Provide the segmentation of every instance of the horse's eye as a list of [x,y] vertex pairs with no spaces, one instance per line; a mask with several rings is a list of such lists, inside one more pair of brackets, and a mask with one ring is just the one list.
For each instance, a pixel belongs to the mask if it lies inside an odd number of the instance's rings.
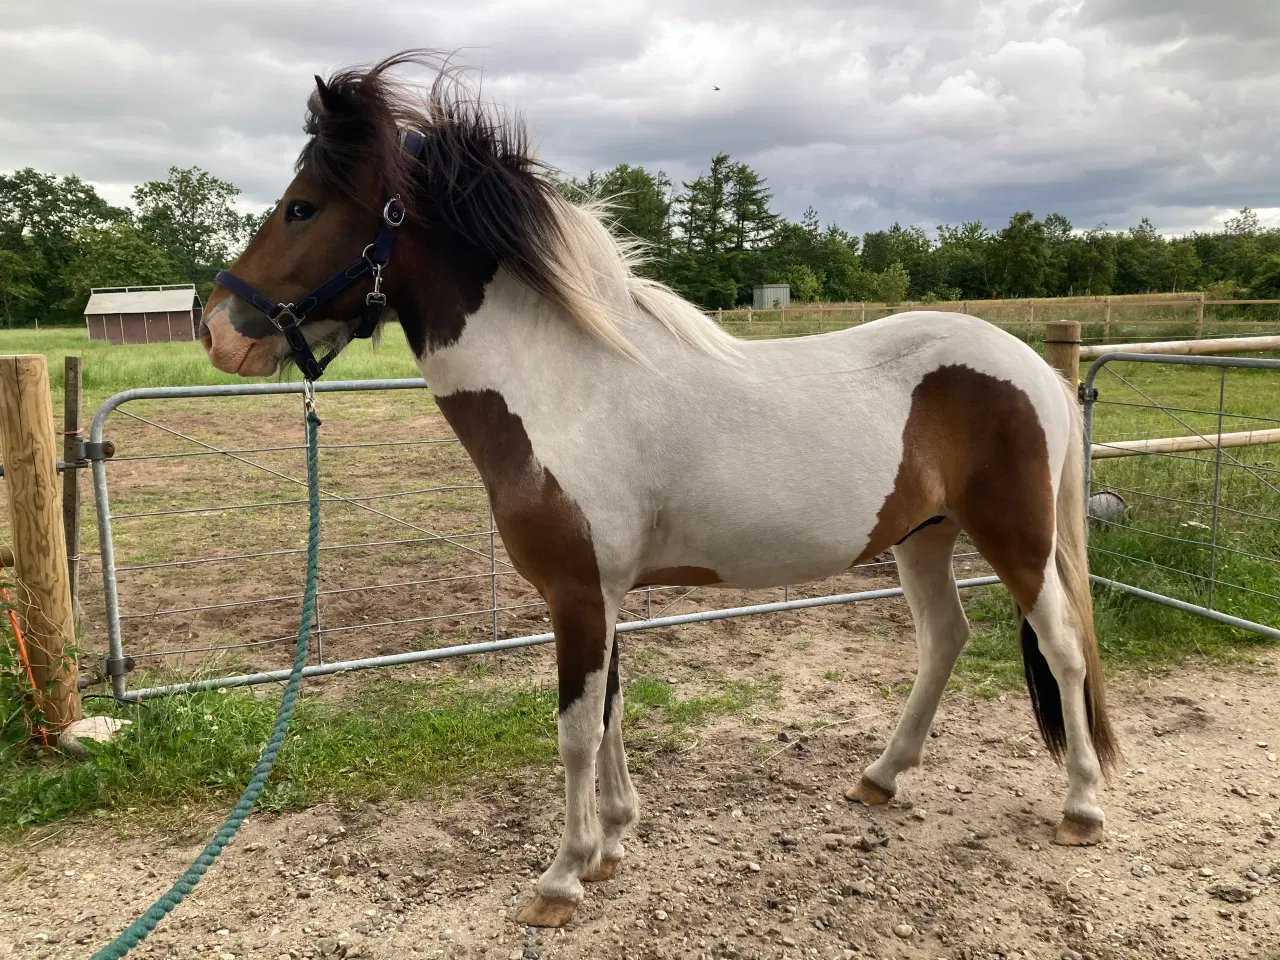
[[310,219],[316,213],[316,208],[311,204],[305,201],[299,200],[289,201],[285,208],[285,218],[286,222],[300,221]]

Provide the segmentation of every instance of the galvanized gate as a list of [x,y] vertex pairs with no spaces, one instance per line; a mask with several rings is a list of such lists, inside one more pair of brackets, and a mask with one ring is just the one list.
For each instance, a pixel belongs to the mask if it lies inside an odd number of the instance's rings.
[[[1085,403],[1086,487],[1091,513],[1090,560],[1096,583],[1280,641],[1280,421],[1270,400],[1280,392],[1280,360],[1218,356],[1179,356],[1117,352],[1101,356],[1090,368],[1080,389]],[[1128,429],[1124,436],[1095,440],[1099,407],[1114,413],[1111,430]],[[1203,377],[1174,382],[1166,373],[1191,368],[1203,371]]]
[[[153,429],[175,441],[177,449],[136,452],[117,439],[114,457],[93,461],[93,480],[101,558],[108,654],[102,665],[117,698],[138,699],[184,690],[220,688],[284,680],[288,670],[217,671],[201,679],[131,690],[126,675],[144,660],[220,651],[261,652],[293,640],[284,623],[300,592],[282,590],[303,552],[298,544],[261,542],[265,537],[294,535],[304,527],[300,494],[301,474],[263,460],[302,450],[300,417],[297,442],[228,447],[204,440],[153,417],[137,415],[127,407],[143,402],[227,398],[301,396],[301,383],[249,384],[134,389],[111,396],[94,414],[90,442],[103,443],[113,413]],[[516,574],[507,559],[477,476],[469,460],[448,466],[449,483],[382,493],[343,493],[327,478],[321,482],[325,507],[342,506],[377,518],[408,535],[346,538],[327,517],[322,526],[322,557],[354,553],[448,550],[451,564],[468,563],[477,569],[448,569],[438,576],[389,582],[347,583],[351,572],[341,567],[342,583],[329,587],[333,572],[322,565],[322,600],[426,586],[465,594],[463,607],[370,621],[330,623],[326,613],[314,630],[315,661],[305,669],[308,677],[514,649],[553,641],[552,633],[527,628],[543,618],[544,604]],[[232,462],[283,489],[271,499],[244,493],[228,504],[166,505],[113,514],[107,474],[133,464],[154,468],[161,461],[191,463],[200,457]],[[286,528],[266,526],[254,549],[197,549],[196,555],[176,558],[166,553],[121,565],[117,560],[117,529],[123,523],[164,523],[200,516],[250,516],[275,510],[294,511],[297,520]],[[898,585],[795,597],[790,590],[776,590],[777,601],[664,615],[669,608],[690,598],[692,589],[653,587],[631,592],[616,629],[627,632],[903,595]],[[249,622],[234,621],[223,633],[237,635],[236,641],[195,640],[195,645],[160,644],[160,650],[131,651],[128,630],[165,619],[181,621],[208,614],[236,616],[266,608],[283,612],[278,636],[257,636]],[[374,635],[378,630],[487,620],[486,639],[358,657],[325,653],[337,638]],[[178,570],[201,572],[190,584],[193,591],[211,583],[227,591],[204,602],[147,609],[126,608],[121,598],[120,577],[168,575]],[[385,500],[415,496],[457,497],[464,493],[478,494],[468,529],[441,532],[432,521],[391,512]],[[390,450],[380,473],[394,475],[412,450],[451,448],[461,456],[456,437],[447,436],[321,442],[322,472],[337,452]],[[411,391],[429,400],[422,379],[320,382],[318,394],[370,395],[386,391]],[[853,569],[852,576],[893,574],[893,560],[880,558]],[[219,571],[267,561],[267,573],[235,578]],[[961,588],[999,583],[994,576],[970,576],[958,581]],[[355,580],[378,568],[375,556],[355,572]],[[272,589],[252,594],[256,579],[268,578]],[[321,415],[330,424],[335,411],[333,401],[323,405]],[[976,553],[958,553],[958,563],[978,560]],[[174,480],[163,494],[185,493]],[[334,436],[328,425],[321,435]]]

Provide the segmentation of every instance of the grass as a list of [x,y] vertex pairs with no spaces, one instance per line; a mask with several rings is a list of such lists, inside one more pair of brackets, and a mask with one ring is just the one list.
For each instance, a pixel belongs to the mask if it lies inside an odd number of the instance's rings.
[[[212,366],[200,342],[121,346],[102,341],[89,341],[84,328],[53,328],[41,330],[0,330],[0,354],[43,354],[48,358],[53,389],[56,396],[61,396],[65,355],[83,356],[83,385],[87,410],[93,409],[105,398],[124,389],[158,386],[182,386],[243,383],[242,377],[223,373]],[[399,325],[387,325],[378,347],[367,341],[357,341],[346,348],[325,374],[328,380],[420,377]],[[301,379],[295,369],[283,379]]]
[[[369,679],[340,701],[301,698],[290,731],[259,806],[283,812],[328,801],[349,807],[371,802],[444,795],[480,778],[489,781],[533,768],[548,769],[556,757],[556,692],[545,685],[484,683],[485,669],[461,671],[457,677],[427,680]],[[75,815],[186,818],[193,812],[224,807],[242,791],[268,735],[279,703],[278,694],[233,690],[162,698],[139,705],[109,706],[105,712],[134,721],[125,734],[110,744],[93,747],[93,759],[79,764],[53,755],[33,764],[0,751],[0,833],[25,829]],[[681,698],[667,682],[642,675],[628,684],[625,719],[629,748],[637,767],[659,753],[676,748],[692,729],[717,716],[736,712],[777,696],[777,678],[762,683],[712,682],[710,689],[694,697]]]

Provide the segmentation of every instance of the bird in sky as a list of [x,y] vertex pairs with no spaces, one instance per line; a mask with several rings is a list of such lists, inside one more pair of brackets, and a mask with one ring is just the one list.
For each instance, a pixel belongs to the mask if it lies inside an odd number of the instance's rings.
[[713,90],[715,91],[719,91],[721,88],[719,86],[713,85]]

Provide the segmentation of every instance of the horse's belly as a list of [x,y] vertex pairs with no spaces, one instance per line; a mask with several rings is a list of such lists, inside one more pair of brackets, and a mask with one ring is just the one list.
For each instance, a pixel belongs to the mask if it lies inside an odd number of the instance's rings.
[[660,563],[662,567],[693,567],[714,572],[721,586],[759,588],[801,583],[832,576],[849,568],[865,546],[874,520],[874,512],[868,513],[847,502],[810,510],[787,509],[784,505],[761,510],[711,511],[688,517],[671,516],[673,527]]

